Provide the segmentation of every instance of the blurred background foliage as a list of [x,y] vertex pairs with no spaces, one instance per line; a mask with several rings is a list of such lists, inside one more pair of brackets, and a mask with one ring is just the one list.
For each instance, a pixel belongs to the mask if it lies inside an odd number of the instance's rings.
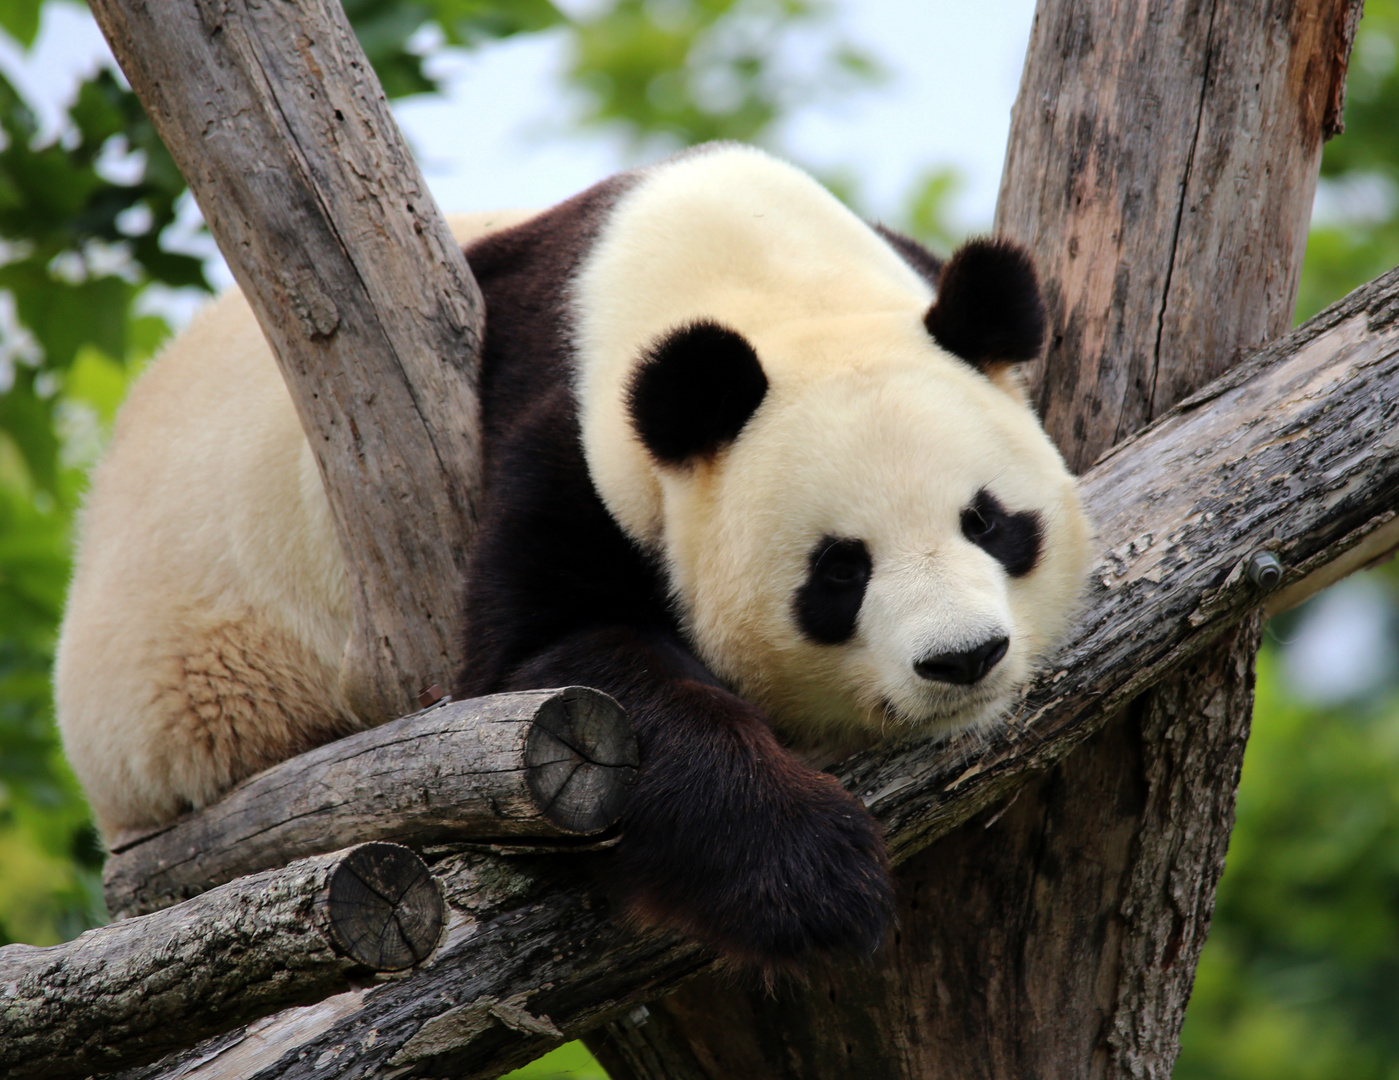
[[[105,920],[100,893],[101,849],[55,735],[48,678],[69,568],[69,544],[84,481],[129,382],[168,334],[171,290],[209,289],[181,178],[125,83],[103,68],[80,84],[56,136],[42,137],[32,107],[0,71],[0,941],[59,942]],[[1369,575],[1274,623],[1260,663],[1259,695],[1227,869],[1183,1038],[1179,1080],[1399,1080],[1399,664],[1399,576],[1390,568]],[[617,130],[639,152],[653,153],[719,137],[763,143],[792,108],[875,85],[887,74],[879,59],[834,32],[800,71],[782,66],[780,39],[830,25],[833,8],[820,0],[603,0],[570,18],[546,0],[346,0],[345,7],[390,97],[435,93],[431,49],[462,48],[544,30],[568,34],[570,58],[562,77],[579,105],[573,124]],[[1300,320],[1399,262],[1399,0],[1368,0],[1351,70],[1346,134],[1328,144],[1298,306]],[[961,236],[948,211],[959,185],[955,171],[929,163],[895,223],[944,251]],[[0,29],[23,50],[34,44],[44,6],[70,0],[0,0]],[[601,1070],[573,1043],[513,1076],[601,1078]],[[859,209],[859,163],[822,177]],[[1327,619],[1349,622],[1349,652],[1326,661]],[[1308,673],[1301,644],[1316,640],[1322,668]]]

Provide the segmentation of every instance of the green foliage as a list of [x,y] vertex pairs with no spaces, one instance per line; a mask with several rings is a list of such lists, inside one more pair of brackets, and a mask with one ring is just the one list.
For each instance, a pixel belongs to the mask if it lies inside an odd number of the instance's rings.
[[956,168],[940,167],[925,171],[916,181],[908,201],[903,228],[909,235],[922,242],[941,255],[947,256],[963,240],[963,232],[951,220],[951,205],[965,185],[965,179]]
[[42,0],[0,0],[0,28],[19,44],[27,48],[32,45],[38,33],[40,22],[40,13]]
[[519,1069],[504,1076],[499,1080],[608,1080],[607,1075],[582,1042],[572,1042],[561,1047]]
[[569,77],[584,90],[587,102],[579,121],[619,129],[636,145],[656,140],[675,148],[716,139],[760,142],[779,118],[797,105],[838,97],[878,79],[883,71],[873,58],[840,37],[826,42],[812,72],[785,71],[777,63],[783,38],[808,33],[822,25],[830,11],[816,0],[615,0],[601,14],[576,25]]
[[1283,691],[1276,649],[1262,653],[1253,733],[1247,750],[1234,831],[1211,934],[1200,965],[1175,1076],[1180,1080],[1360,1080],[1399,1077],[1399,786],[1399,695],[1359,707],[1320,709],[1291,701]]
[[1344,133],[1327,144],[1323,155],[1321,172],[1324,183],[1334,184],[1340,204],[1353,203],[1365,187],[1378,194],[1379,211],[1314,229],[1310,232],[1297,310],[1298,321],[1308,318],[1339,297],[1399,263],[1399,120],[1399,0],[1367,0],[1349,71]]
[[344,9],[388,97],[394,98],[441,89],[423,70],[424,52],[415,43],[415,36],[425,25],[436,25],[446,43],[470,46],[519,33],[539,31],[563,22],[563,17],[548,0],[379,0],[344,0]]

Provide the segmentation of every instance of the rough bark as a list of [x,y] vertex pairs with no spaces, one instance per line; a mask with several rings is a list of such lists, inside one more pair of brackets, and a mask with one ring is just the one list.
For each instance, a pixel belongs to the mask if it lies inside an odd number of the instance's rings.
[[[1399,546],[1394,512],[1399,484],[1399,270],[1280,341],[1104,460],[1085,477],[1088,502],[1108,551],[1087,602],[1083,630],[1033,692],[1018,718],[988,742],[880,748],[843,765],[839,775],[883,821],[894,855],[953,897],[958,844],[976,854],[1000,809],[1004,831],[1049,807],[1059,790],[1089,800],[1123,786],[1132,797],[1097,807],[1098,821],[1127,809],[1155,823],[1156,839],[1126,844],[1134,861],[1122,877],[1120,949],[1159,960],[1139,973],[1142,1012],[1117,1011],[1102,1036],[1115,1061],[1130,1061],[1170,1027],[1133,1032],[1132,1016],[1148,1016],[1147,998],[1170,1002],[1194,961],[1224,835],[1185,814],[1195,797],[1226,817],[1248,690],[1248,667],[1183,669],[1212,641],[1229,641],[1230,656],[1247,655],[1255,617],[1266,598],[1241,572],[1249,554],[1266,545],[1279,552],[1293,581],[1316,581],[1316,571],[1365,547],[1372,551]],[[537,860],[457,856],[435,866],[452,912],[446,941],[435,957],[407,979],[330,998],[315,1008],[290,1011],[128,1075],[143,1078],[302,1078],[334,1061],[341,1076],[450,1076],[486,1080],[674,988],[709,960],[694,947],[663,938],[633,936],[615,924],[609,905],[570,872],[597,861],[557,855]],[[1188,674],[1168,696],[1134,711],[1135,745],[1118,729],[1101,735],[1104,747],[1127,746],[1142,768],[1117,768],[1106,790],[1083,785],[1070,760],[1054,786],[1021,790],[1029,772],[1044,770],[1104,725],[1103,701],[1126,703],[1181,669]],[[1098,864],[1061,855],[1012,869],[1048,888],[1056,872],[1069,890]],[[867,1047],[887,1019],[836,1009],[830,1023],[868,1024],[853,1046]],[[991,883],[994,864],[968,855],[966,873]],[[664,1038],[665,1010],[653,1005],[645,1036]],[[983,1029],[1002,1039],[1035,1035],[996,1024]],[[941,836],[952,855],[914,855]],[[735,1022],[729,1045],[759,1042]],[[1055,827],[1071,834],[1073,808],[1056,813]],[[674,1071],[666,1080],[735,1074]],[[752,1076],[783,1075],[762,1060]],[[956,939],[988,950],[958,926]],[[792,1022],[763,1012],[765,1026]],[[1019,894],[1021,912],[1036,907]]]
[[444,920],[442,891],[418,855],[399,845],[372,843],[247,877],[165,911],[93,930],[66,944],[43,948],[15,944],[0,949],[0,1071],[13,1080],[82,1077],[144,1061],[283,1007],[315,1001],[348,988],[350,977],[376,971],[400,971],[428,958],[440,938]]
[[1045,272],[1052,329],[1046,356],[1034,372],[1038,410],[1072,467],[1081,471],[1108,449],[1289,326],[1334,85],[1343,83],[1359,0],[1144,0],[1126,5],[1100,0],[1040,0],[1013,119],[997,214],[996,230],[1029,244]]
[[478,289],[389,112],[382,90],[335,0],[262,3],[241,0],[94,0],[90,5],[116,57],[186,179],[217,242],[275,351],[317,459],[355,587],[355,626],[341,672],[349,702],[366,721],[378,722],[413,711],[420,687],[451,683],[463,662],[455,628],[479,494],[480,446],[476,386],[483,309]]
[[117,841],[103,871],[107,907],[117,919],[157,910],[240,876],[369,840],[396,841],[418,849],[448,843],[516,841],[596,834],[616,822],[629,796],[638,762],[637,744],[622,710],[611,698],[588,688],[520,692],[436,705],[422,712],[319,747],[249,778],[213,805],[171,824]]
[[[1140,640],[1093,641],[1118,674],[1144,672],[1087,700],[1098,719],[1070,721],[1083,734],[1108,721],[1086,746],[1023,791],[993,831],[974,820],[914,857],[900,873],[906,900],[897,948],[878,970],[847,969],[808,989],[743,999],[697,982],[658,1006],[655,1033],[615,1027],[593,1040],[619,1080],[631,1077],[856,1077],[1169,1076],[1232,818],[1233,795],[1248,713],[1252,634],[1234,634],[1191,662],[1188,673],[1134,702],[1153,666],[1152,630]],[[1359,0],[1205,0],[1195,3],[1040,0],[1013,122],[998,210],[997,229],[1031,246],[1046,282],[1052,331],[1032,384],[1045,424],[1073,467],[1081,469],[1290,323],[1322,144],[1333,127]],[[1188,565],[1204,532],[1250,534],[1257,549],[1285,546],[1256,514],[1279,506],[1269,494],[1229,492],[1229,468],[1262,466],[1286,498],[1312,432],[1303,425],[1270,450],[1220,430],[1202,458],[1162,461],[1177,483],[1228,456],[1223,488],[1162,485],[1168,474],[1109,469],[1121,508],[1153,500],[1149,515],[1157,524],[1109,542],[1110,580],[1163,573],[1161,544]],[[1157,608],[1155,618],[1209,624],[1211,607],[1248,591],[1244,550],[1194,612]],[[1223,700],[1231,712],[1214,724],[1197,720],[1191,754],[1177,759],[1155,716],[1205,716]],[[1011,791],[994,777],[998,762],[977,758],[964,775],[987,794]],[[1341,458],[1394,438],[1384,426],[1363,426]],[[1054,743],[1050,764],[1064,747],[1031,713],[1030,730]],[[1205,790],[1181,769],[1200,770],[1221,787]],[[1192,842],[1183,865],[1172,867],[1184,838]],[[1100,515],[1107,491],[1089,495]]]

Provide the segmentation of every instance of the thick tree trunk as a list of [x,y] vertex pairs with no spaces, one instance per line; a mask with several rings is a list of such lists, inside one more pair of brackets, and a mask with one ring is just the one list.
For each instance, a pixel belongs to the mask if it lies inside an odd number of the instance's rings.
[[[1233,798],[1250,710],[1257,621],[1249,619],[1172,681],[1130,705],[1075,754],[984,820],[973,820],[902,866],[900,925],[893,950],[872,966],[825,973],[809,987],[744,995],[699,979],[658,1005],[648,1026],[614,1025],[591,1041],[616,1080],[770,1077],[1168,1077],[1233,818]],[[1031,245],[1045,277],[1053,330],[1036,391],[1046,427],[1079,470],[1290,323],[1322,143],[1334,126],[1359,0],[1207,0],[1197,3],[1040,0],[1013,124],[998,212],[998,230]]]
[[382,91],[336,0],[94,0],[90,5],[115,55],[185,177],[221,250],[273,347],[317,459],[355,590],[355,625],[341,672],[347,699],[364,720],[377,723],[414,711],[420,687],[452,684],[463,661],[456,628],[480,485],[477,366],[483,314],[479,290],[392,118]]

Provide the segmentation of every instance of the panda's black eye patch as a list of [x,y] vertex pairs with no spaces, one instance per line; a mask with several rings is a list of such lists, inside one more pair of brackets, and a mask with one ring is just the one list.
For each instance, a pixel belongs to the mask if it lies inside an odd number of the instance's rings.
[[964,537],[1000,561],[1010,576],[1019,577],[1030,573],[1038,562],[1042,540],[1042,528],[1039,514],[1033,511],[1011,513],[984,487],[978,492],[971,505],[961,512],[961,527]]
[[825,536],[817,543],[810,553],[807,579],[796,595],[794,605],[797,622],[805,634],[818,643],[831,645],[840,644],[852,636],[872,569],[872,563],[867,547],[862,540]]

